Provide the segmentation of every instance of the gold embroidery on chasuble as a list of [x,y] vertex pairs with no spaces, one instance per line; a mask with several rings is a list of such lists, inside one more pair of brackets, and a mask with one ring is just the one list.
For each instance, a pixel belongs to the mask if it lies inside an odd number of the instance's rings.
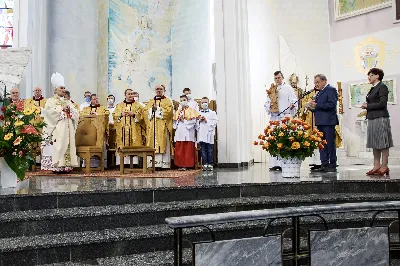
[[[121,147],[138,146],[143,146],[144,144],[142,132],[142,129],[145,128],[143,116],[143,107],[138,102],[128,103],[124,101],[116,106],[113,115],[114,121],[114,125],[116,132],[116,144],[117,152]],[[135,116],[125,116],[121,115],[125,112],[132,112]]]
[[[157,154],[162,154],[166,152],[167,148],[167,136],[169,136],[168,140],[171,148],[171,154],[173,154],[172,143],[172,131],[173,127],[172,123],[173,115],[173,106],[171,100],[167,98],[156,100],[155,101],[153,97],[147,104],[144,109],[144,113],[146,124],[147,131],[146,132],[146,145],[150,147],[155,147]],[[156,117],[154,122],[154,116],[149,122],[148,115],[151,110],[154,103],[155,103],[157,107],[161,107],[162,111],[162,119]],[[155,137],[154,135],[154,125],[155,127]],[[156,142],[154,144],[154,137]]]

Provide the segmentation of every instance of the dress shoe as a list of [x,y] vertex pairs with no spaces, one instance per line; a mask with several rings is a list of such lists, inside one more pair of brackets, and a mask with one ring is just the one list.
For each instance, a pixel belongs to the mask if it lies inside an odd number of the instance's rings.
[[321,166],[319,165],[314,165],[309,169],[313,172],[316,171],[316,170],[321,168]]
[[325,171],[327,168],[323,166],[320,167],[320,168],[312,170],[312,172],[325,172]]
[[282,168],[279,166],[275,166],[268,169],[271,171],[282,171]]
[[325,168],[324,172],[331,173],[337,172],[337,169],[335,168]]

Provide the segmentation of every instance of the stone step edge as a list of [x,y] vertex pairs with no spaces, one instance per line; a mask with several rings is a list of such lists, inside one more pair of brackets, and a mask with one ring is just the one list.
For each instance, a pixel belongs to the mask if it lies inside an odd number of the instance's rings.
[[335,202],[339,201],[344,202],[376,201],[385,200],[400,200],[400,193],[392,193],[388,194],[376,193],[365,194],[361,193],[332,193],[330,194],[323,194],[276,196],[248,197],[244,198],[234,198],[212,199],[200,200],[164,202],[117,205],[112,205],[68,208],[46,209],[22,211],[5,212],[0,215],[0,223],[27,221],[53,220],[60,219],[122,215],[156,212],[173,211],[196,209],[223,208],[224,207],[238,207],[265,204],[265,205],[296,204],[314,203],[316,206],[319,203]]
[[[3,253],[27,250],[41,249],[70,246],[83,245],[120,241],[125,241],[165,237],[173,237],[173,230],[169,228],[165,223],[158,225],[142,226],[136,227],[107,229],[99,231],[70,232],[64,233],[43,235],[27,236],[0,239],[0,252]],[[240,222],[208,226],[214,231],[219,232],[241,230],[245,229],[248,230],[261,227],[268,222],[262,221]],[[332,218],[326,217],[327,222],[331,224],[343,222],[347,222],[358,221],[358,222],[369,221],[373,213],[368,213],[364,215],[360,215],[362,213],[357,213],[358,215],[351,215],[347,220],[342,217],[336,218],[334,214]],[[304,217],[301,224],[321,224],[320,218],[312,217]],[[396,213],[385,213],[376,219],[383,221],[392,220],[397,218]],[[205,228],[190,228],[184,230],[184,234],[190,234],[208,232]],[[274,222],[274,228],[281,225],[285,226],[290,223],[290,219],[286,218]],[[345,216],[350,214],[342,214]]]

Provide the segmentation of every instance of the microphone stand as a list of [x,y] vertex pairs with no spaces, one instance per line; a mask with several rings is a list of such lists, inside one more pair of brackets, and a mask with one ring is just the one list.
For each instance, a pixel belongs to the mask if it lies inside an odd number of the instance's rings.
[[[306,92],[294,103],[293,104],[295,107],[296,105],[296,104],[306,96],[310,94],[312,91],[311,89],[310,91]],[[287,108],[278,114],[278,117],[282,114],[286,112],[290,107],[290,104]]]
[[[155,150],[156,147],[156,122],[155,111],[153,107],[152,111],[153,115],[153,146]],[[152,107],[156,106],[156,100],[154,100],[154,106]],[[156,158],[152,159],[155,160],[155,159]]]

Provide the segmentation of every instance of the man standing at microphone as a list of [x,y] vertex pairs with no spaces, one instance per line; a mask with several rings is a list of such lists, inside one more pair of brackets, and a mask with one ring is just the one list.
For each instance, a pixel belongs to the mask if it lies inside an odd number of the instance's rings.
[[[163,85],[156,85],[155,92],[156,96],[149,101],[144,109],[144,118],[146,122],[146,146],[153,147],[156,149],[155,154],[155,166],[159,169],[167,169],[171,167],[172,143],[173,115],[173,105],[171,100],[164,95],[165,89]],[[152,163],[149,156],[148,161],[148,166],[151,167]]]
[[[275,84],[271,84],[270,90],[267,90],[268,97],[266,102],[264,106],[266,111],[270,116],[270,121],[278,121],[287,116],[293,117],[297,111],[297,105],[295,105],[297,98],[294,91],[292,87],[284,82],[284,78],[281,71],[276,71],[274,74],[274,78]],[[271,171],[278,171],[282,170],[280,162],[277,157],[270,156],[269,161],[269,166]]]
[[337,163],[336,148],[336,144],[335,140],[336,134],[335,128],[339,123],[337,112],[337,108],[338,94],[336,89],[328,84],[326,76],[322,74],[319,74],[314,77],[314,82],[319,92],[313,102],[312,100],[309,104],[314,111],[315,117],[315,124],[319,130],[324,134],[323,138],[327,143],[324,148],[320,152],[321,168],[316,170],[319,172],[336,172]]

